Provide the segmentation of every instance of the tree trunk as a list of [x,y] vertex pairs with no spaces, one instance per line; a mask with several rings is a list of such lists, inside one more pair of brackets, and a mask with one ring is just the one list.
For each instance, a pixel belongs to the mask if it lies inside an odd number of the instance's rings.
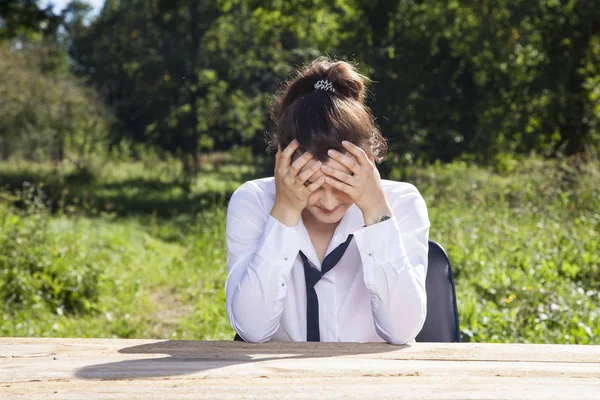
[[198,76],[197,72],[198,62],[198,51],[200,43],[200,35],[198,23],[199,21],[198,0],[188,0],[187,3],[190,16],[189,32],[190,36],[190,48],[189,55],[190,59],[189,66],[190,70],[188,75],[191,79],[191,87],[189,101],[191,108],[189,119],[189,136],[188,145],[185,150],[193,161],[188,164],[191,170],[187,172],[194,176],[196,176],[198,169],[197,156],[199,139],[197,107],[198,93]]

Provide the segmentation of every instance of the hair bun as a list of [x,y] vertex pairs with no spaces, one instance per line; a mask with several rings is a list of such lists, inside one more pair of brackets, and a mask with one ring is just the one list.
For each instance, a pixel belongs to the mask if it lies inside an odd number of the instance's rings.
[[370,80],[365,76],[360,74],[353,65],[345,61],[332,61],[326,57],[320,57],[314,62],[314,66],[323,68],[323,74],[335,89],[337,93],[343,96],[351,98],[364,104],[366,95],[366,90],[365,83]]
[[275,121],[279,120],[284,110],[298,99],[321,90],[314,87],[319,81],[324,80],[330,82],[335,92],[327,91],[328,94],[336,93],[335,95],[355,100],[365,106],[366,89],[365,82],[370,82],[369,78],[359,73],[356,67],[345,61],[334,61],[327,57],[321,56],[298,72],[296,78],[283,83],[275,97],[271,112],[271,118]]
[[378,162],[382,161],[387,149],[387,144],[380,132],[370,109],[365,103],[367,90],[365,85],[371,79],[359,73],[354,65],[346,61],[335,61],[327,57],[319,57],[296,73],[296,77],[284,83],[276,94],[272,102],[270,115],[273,122],[273,129],[265,133],[269,151],[275,152],[278,148],[285,149],[294,138],[300,143],[296,156],[307,150],[317,159],[324,161],[328,158],[328,149],[335,149],[339,151],[345,151],[341,143],[346,140],[358,146]]

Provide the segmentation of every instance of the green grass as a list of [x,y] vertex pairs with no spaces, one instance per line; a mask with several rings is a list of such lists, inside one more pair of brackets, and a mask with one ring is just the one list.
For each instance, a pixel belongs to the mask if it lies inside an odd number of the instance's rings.
[[[224,295],[222,291],[226,274],[226,252],[224,238],[225,207],[227,198],[254,168],[247,167],[224,166],[216,170],[206,165],[201,175],[188,187],[178,179],[178,169],[163,164],[154,169],[135,163],[113,163],[83,181],[71,178],[78,174],[67,167],[58,171],[46,165],[5,163],[0,165],[2,181],[13,192],[18,192],[24,180],[50,189],[51,201],[63,204],[53,215],[48,208],[26,212],[26,202],[16,201],[19,211],[12,204],[18,195],[7,194],[0,207],[0,248],[8,250],[6,258],[0,257],[0,295],[8,296],[27,275],[39,277],[23,287],[21,299],[7,299],[2,306],[3,319],[0,325],[0,336],[161,337],[194,338],[198,337],[229,338],[232,334],[224,316]],[[99,277],[91,287],[98,298],[84,299],[86,291],[69,288],[62,278],[81,263],[88,266],[81,276]],[[39,291],[51,293],[69,291],[84,305],[74,310],[61,304],[59,299],[37,295]],[[19,248],[19,257],[14,256],[12,248]],[[7,273],[18,269],[21,273]],[[38,268],[39,263],[49,264]]]
[[[226,276],[225,213],[227,198],[240,183],[256,174],[254,168],[231,165],[214,168],[207,164],[190,186],[180,181],[177,163],[156,161],[149,163],[113,162],[84,171],[27,163],[0,163],[0,184],[7,188],[0,203],[0,294],[4,299],[0,306],[0,336],[125,337],[204,339],[230,339],[234,336],[226,317],[223,287]],[[600,343],[599,291],[600,287],[600,164],[597,160],[581,163],[574,159],[547,161],[532,158],[504,164],[497,171],[457,163],[419,168],[392,169],[390,178],[414,182],[426,199],[432,226],[429,236],[447,248],[455,273],[463,340],[497,342]],[[36,196],[13,195],[25,181],[43,183],[55,205],[52,209],[44,209]]]
[[430,237],[439,242],[446,248],[454,268],[463,341],[570,343],[600,343],[600,240],[600,169],[597,161],[580,166],[574,160],[546,161],[525,158],[512,172],[501,174],[459,163],[433,166],[423,170],[405,171],[423,194],[428,204],[431,223]]

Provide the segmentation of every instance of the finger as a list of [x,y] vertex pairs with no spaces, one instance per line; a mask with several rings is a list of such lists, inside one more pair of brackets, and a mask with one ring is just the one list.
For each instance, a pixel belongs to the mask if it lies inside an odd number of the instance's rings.
[[319,168],[316,172],[305,181],[305,185],[307,185],[311,183],[316,181],[323,176],[325,176],[324,172]]
[[298,178],[300,184],[304,185],[307,180],[316,172],[321,168],[322,164],[320,161],[315,161],[309,166],[311,167],[306,168],[301,172],[299,173]]
[[363,149],[348,141],[342,141],[342,145],[353,155],[361,166],[365,167],[371,164],[369,158],[366,153]]
[[328,175],[335,178],[339,181],[346,183],[348,185],[355,187],[360,184],[360,180],[355,176],[353,176],[347,173],[331,167],[327,166],[322,166],[322,171]]
[[328,154],[331,158],[350,169],[356,176],[362,172],[361,167],[356,159],[353,155],[349,155],[343,154],[335,150],[331,149],[328,152]]
[[300,170],[313,158],[312,154],[308,152],[305,152],[292,163],[289,170],[290,174],[295,177],[299,174]]
[[282,152],[280,157],[280,161],[285,168],[289,167],[291,157],[296,149],[299,147],[299,143],[294,139]]
[[351,196],[352,198],[355,193],[355,189],[351,186],[332,177],[328,176],[327,175],[325,182],[337,189]]
[[290,158],[298,147],[299,147],[299,142],[295,139],[294,138],[282,152],[282,155],[285,157]]
[[326,177],[327,176],[323,175],[314,182],[310,184],[307,186],[306,187],[310,194],[311,193],[312,193],[322,186],[325,182],[326,181]]

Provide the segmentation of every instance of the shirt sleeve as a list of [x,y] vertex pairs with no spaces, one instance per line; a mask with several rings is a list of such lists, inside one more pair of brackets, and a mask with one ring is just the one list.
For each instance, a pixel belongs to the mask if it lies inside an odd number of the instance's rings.
[[376,331],[386,341],[393,344],[403,344],[413,341],[424,325],[427,307],[425,279],[427,274],[429,222],[425,201],[414,185],[409,184],[407,191],[404,187],[401,193],[392,193],[387,197],[394,214],[391,219],[359,229],[354,235],[363,265],[363,277],[366,286],[371,293],[371,304]]
[[227,315],[233,328],[246,342],[264,342],[270,340],[279,327],[292,266],[300,250],[301,236],[297,227],[288,227],[272,217],[259,198],[259,189],[252,187],[252,183],[246,183],[234,192],[228,206],[226,221],[226,231],[228,274],[225,286]]

